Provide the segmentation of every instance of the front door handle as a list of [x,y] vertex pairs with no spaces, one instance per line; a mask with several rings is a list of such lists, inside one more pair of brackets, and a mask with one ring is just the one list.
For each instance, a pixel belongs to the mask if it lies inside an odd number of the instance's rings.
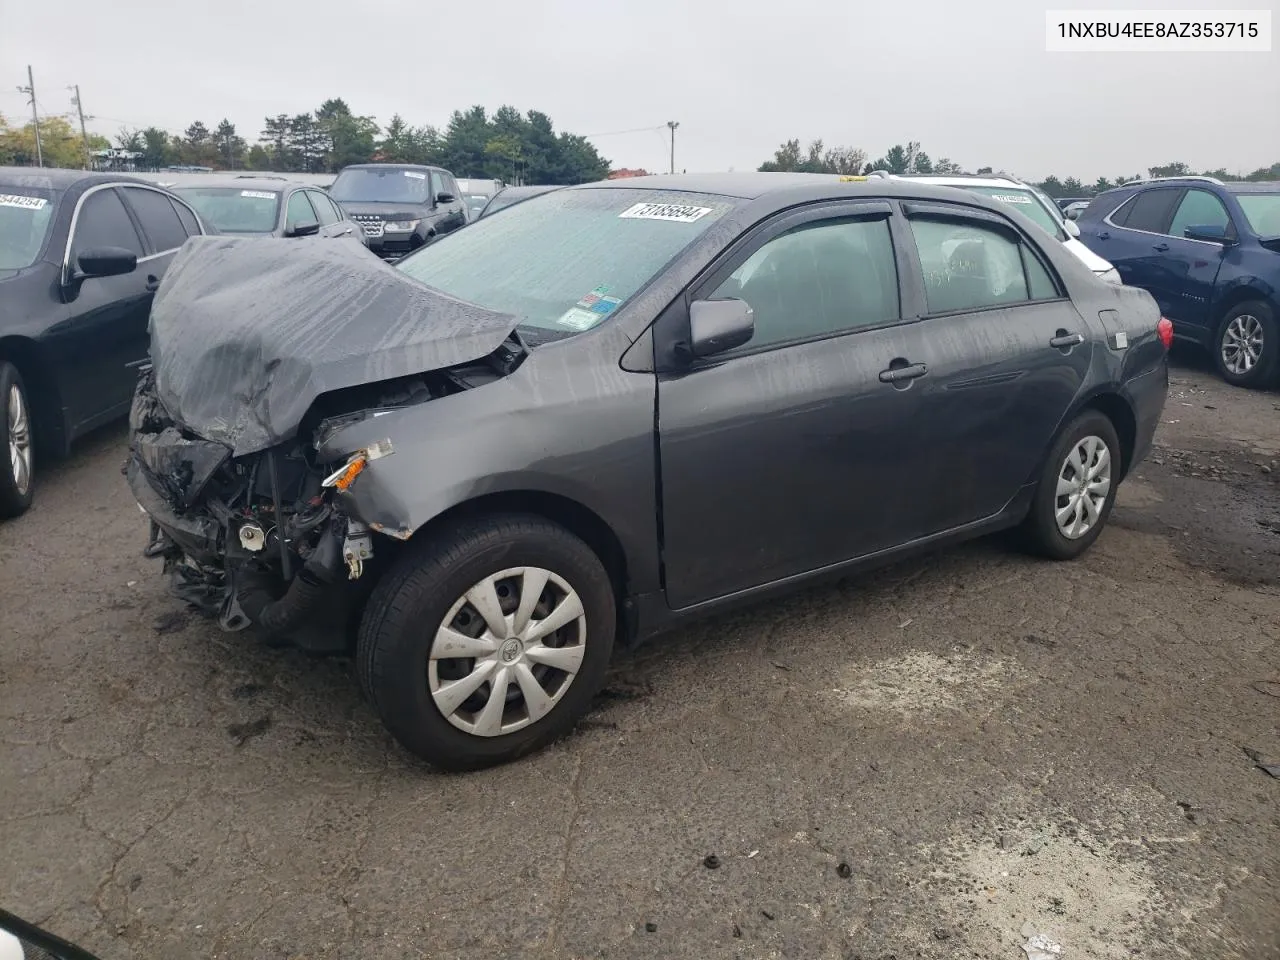
[[1097,234],[1098,239],[1105,240],[1109,239],[1110,235],[1109,231],[1102,231]]
[[1068,333],[1065,331],[1059,331],[1057,336],[1050,340],[1050,346],[1056,348],[1062,349],[1077,346],[1084,342],[1084,336],[1078,333]]
[[1158,252],[1164,252],[1169,249],[1169,245],[1165,242],[1161,242],[1154,245],[1153,249]]
[[147,277],[145,288],[147,292],[155,292],[158,288],[160,284],[160,279],[152,274]]
[[910,381],[926,375],[928,371],[927,365],[922,363],[909,364],[904,361],[894,361],[888,369],[880,371],[879,378],[880,382],[895,384]]

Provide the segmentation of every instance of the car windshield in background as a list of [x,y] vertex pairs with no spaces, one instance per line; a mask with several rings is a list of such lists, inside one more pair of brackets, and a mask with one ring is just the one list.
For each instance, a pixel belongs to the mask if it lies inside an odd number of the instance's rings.
[[1247,193],[1237,194],[1236,198],[1252,230],[1261,237],[1280,236],[1280,191],[1273,193]]
[[490,195],[466,193],[463,198],[468,207],[469,211],[473,214],[478,214],[490,199]]
[[552,192],[517,204],[499,218],[484,217],[466,229],[449,235],[395,264],[411,277],[454,297],[522,318],[522,325],[569,335],[596,327],[737,203],[729,198],[704,194],[628,189],[585,189]]
[[1009,205],[1031,219],[1052,236],[1060,240],[1065,239],[1066,235],[1058,220],[1036,197],[1032,191],[1020,188],[967,185],[962,189],[988,197]]
[[393,167],[385,169],[348,169],[339,174],[330,189],[329,194],[338,202],[377,202],[423,204],[429,201],[427,172]]
[[0,271],[24,269],[34,263],[40,254],[50,227],[54,205],[52,191],[24,187],[17,188],[0,185]]
[[222,233],[267,234],[272,232],[276,226],[280,194],[274,191],[239,187],[177,187],[176,192],[196,209],[200,216]]

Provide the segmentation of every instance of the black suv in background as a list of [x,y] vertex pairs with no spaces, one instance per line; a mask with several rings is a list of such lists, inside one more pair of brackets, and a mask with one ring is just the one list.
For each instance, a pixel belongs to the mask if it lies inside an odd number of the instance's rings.
[[190,236],[207,232],[193,208],[167,190],[133,177],[68,170],[0,167],[0,517],[16,516],[29,508],[34,490],[35,453],[63,456],[77,437],[129,411],[140,365],[147,361],[149,346],[148,319],[153,296],[174,254]]
[[319,187],[281,177],[240,175],[213,176],[193,182],[174,184],[171,190],[194,207],[207,224],[221,234],[289,238],[316,236],[323,238],[350,238],[366,242],[360,226]]
[[370,250],[387,259],[396,259],[420,247],[435,237],[467,225],[468,217],[456,180],[450,172],[435,167],[399,164],[362,164],[344,167],[329,189],[329,196],[340,204],[351,217],[364,228]]

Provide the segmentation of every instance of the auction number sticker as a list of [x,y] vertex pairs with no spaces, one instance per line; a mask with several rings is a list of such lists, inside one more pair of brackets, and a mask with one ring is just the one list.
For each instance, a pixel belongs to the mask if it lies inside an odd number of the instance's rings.
[[1033,202],[1031,198],[1026,196],[996,194],[992,194],[992,198],[998,201],[1014,204],[1030,204]]
[[21,195],[12,195],[0,194],[0,206],[15,207],[36,210],[42,209],[48,202],[46,198]]
[[583,331],[589,329],[601,321],[601,316],[593,311],[575,306],[571,308],[558,318],[557,323],[562,326],[578,331]]
[[691,223],[712,212],[712,208],[678,204],[640,202],[619,214],[619,218],[659,220],[675,222]]
[[419,180],[426,180],[427,175],[423,173],[414,171],[403,171],[403,176]]
[[269,200],[276,200],[276,194],[271,192],[247,190],[241,190],[240,197]]

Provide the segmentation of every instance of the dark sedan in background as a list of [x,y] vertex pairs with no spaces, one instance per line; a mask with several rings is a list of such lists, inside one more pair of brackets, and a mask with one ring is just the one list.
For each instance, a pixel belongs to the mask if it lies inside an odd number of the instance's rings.
[[148,354],[148,317],[153,296],[175,252],[191,236],[205,232],[197,213],[177,196],[151,183],[125,176],[56,169],[0,168],[0,449],[5,453],[0,471],[0,518],[22,514],[32,503],[36,454],[65,456],[76,437],[127,412],[139,371]]
[[176,593],[237,631],[251,625],[285,636],[307,629],[353,628],[357,675],[385,724],[408,749],[447,769],[482,766],[518,757],[566,731],[600,688],[615,642],[634,643],[687,618],[1001,528],[1018,527],[1034,550],[1059,561],[1081,555],[1101,533],[1121,482],[1148,450],[1167,395],[1169,326],[1146,291],[1098,282],[1076,256],[1009,205],[965,191],[901,181],[786,174],[730,174],[612,181],[545,193],[439,240],[390,268],[339,243],[300,246],[216,237],[192,242],[181,254],[153,310],[152,369],[141,380],[132,415],[128,484],[153,523],[148,555],[163,557]]
[[322,190],[313,185],[276,177],[239,175],[235,176],[212,176],[194,183],[186,182],[172,186],[172,190],[195,208],[206,223],[222,234],[292,238],[319,236],[323,238],[352,238],[368,245],[362,227]]

